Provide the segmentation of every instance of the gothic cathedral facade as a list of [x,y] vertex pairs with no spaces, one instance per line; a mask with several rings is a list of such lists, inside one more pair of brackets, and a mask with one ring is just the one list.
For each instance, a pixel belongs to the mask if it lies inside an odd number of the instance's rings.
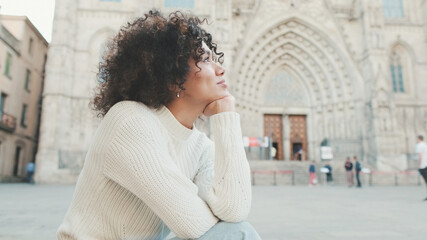
[[345,157],[355,155],[375,168],[386,171],[409,169],[417,135],[427,135],[427,2],[422,0],[171,0],[62,0],[56,2],[52,41],[49,49],[39,147],[36,160],[37,165],[36,180],[41,183],[60,183],[75,182],[83,164],[86,152],[100,120],[88,107],[98,80],[96,76],[97,65],[109,39],[117,33],[121,25],[153,8],[168,12],[180,9],[208,19],[212,23],[206,26],[224,53],[230,90],[236,98],[238,111],[241,115],[243,135],[256,137],[270,136],[277,151],[277,160],[295,160],[295,153],[301,150],[305,153],[302,160],[320,160],[320,145],[326,142],[333,148],[334,160],[344,161]]

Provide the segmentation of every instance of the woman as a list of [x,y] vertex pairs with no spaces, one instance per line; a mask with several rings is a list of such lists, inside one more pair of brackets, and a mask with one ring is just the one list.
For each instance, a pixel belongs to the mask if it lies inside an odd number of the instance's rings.
[[317,184],[316,170],[315,167],[315,161],[312,161],[312,162],[309,167],[309,186],[312,186]]
[[[224,77],[225,69],[215,61],[222,63],[223,53],[219,54],[210,34],[198,26],[203,22],[196,17],[189,17],[177,11],[166,18],[156,11],[150,11],[145,17],[137,19],[121,29],[110,45],[109,50],[100,66],[100,86],[93,102],[95,108],[103,119],[95,135],[77,184],[72,203],[58,232],[58,239],[165,239],[171,230],[179,239],[197,238],[204,239],[260,239],[254,229],[247,222],[242,222],[248,215],[251,203],[250,171],[242,142],[239,116],[234,110],[234,99],[228,92]],[[209,117],[215,142],[211,141],[194,127],[194,121],[203,114]]]
[[344,167],[345,167],[347,180],[348,187],[352,187],[354,185],[353,180],[353,164],[351,162],[350,157],[347,157],[346,160]]

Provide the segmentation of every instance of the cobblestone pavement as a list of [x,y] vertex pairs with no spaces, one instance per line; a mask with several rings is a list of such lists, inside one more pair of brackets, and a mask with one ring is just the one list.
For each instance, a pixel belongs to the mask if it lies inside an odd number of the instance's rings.
[[[425,240],[427,235],[427,201],[422,201],[425,193],[425,186],[373,187],[366,187],[361,189],[338,186],[325,187],[287,186],[254,186],[253,191],[253,203],[251,215],[248,220],[257,230],[263,239],[270,240],[282,239],[299,240],[371,239],[376,240],[384,239]],[[38,185],[16,184],[0,184],[0,240],[14,239],[23,240],[45,240],[56,239],[55,232],[63,217],[71,200],[74,186],[70,185]]]

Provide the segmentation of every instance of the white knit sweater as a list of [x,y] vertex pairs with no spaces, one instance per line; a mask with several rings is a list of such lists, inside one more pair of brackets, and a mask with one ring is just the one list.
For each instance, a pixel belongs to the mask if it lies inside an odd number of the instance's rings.
[[200,237],[220,219],[229,222],[238,222],[244,220],[248,215],[251,203],[250,171],[243,147],[239,115],[233,112],[220,113],[210,117],[211,130],[214,135],[215,143],[194,127],[192,131],[180,124],[166,107],[156,110],[151,109],[141,103],[125,101],[116,104],[108,112],[99,126],[86,158],[84,166],[79,178],[71,205],[58,231],[58,239],[161,239],[169,233],[169,229],[177,236],[184,239]]

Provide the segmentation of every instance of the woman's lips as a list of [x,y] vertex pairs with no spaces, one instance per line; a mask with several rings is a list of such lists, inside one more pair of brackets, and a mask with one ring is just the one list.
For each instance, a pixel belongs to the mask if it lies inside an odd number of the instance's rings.
[[225,80],[221,80],[221,81],[217,83],[217,84],[222,86],[226,88],[227,87],[227,83],[226,85]]

